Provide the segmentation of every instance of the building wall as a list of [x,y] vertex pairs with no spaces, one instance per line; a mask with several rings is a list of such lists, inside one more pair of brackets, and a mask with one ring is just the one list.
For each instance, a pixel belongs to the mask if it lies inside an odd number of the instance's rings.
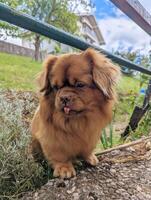
[[[60,49],[62,53],[71,52],[72,52],[72,50],[73,48],[67,45],[59,43],[53,40],[47,39],[46,39],[42,41],[40,45],[40,50],[46,53],[47,54],[56,53],[55,47],[58,46],[60,46]],[[34,51],[34,46],[30,46],[32,45],[30,41],[26,40],[23,40],[22,45],[23,43],[23,47],[30,48],[32,48]]]
[[[0,52],[2,52],[18,55],[25,56],[29,57],[34,58],[34,50],[27,48],[21,46],[6,42],[7,41],[0,41]],[[41,52],[40,51],[39,58],[43,59],[45,56],[45,54]]]
[[93,28],[92,23],[91,25],[87,17],[88,16],[81,16],[80,20],[81,22],[81,29],[80,29],[83,36],[86,41],[92,44],[94,44],[99,45],[99,41],[98,40],[95,32]]

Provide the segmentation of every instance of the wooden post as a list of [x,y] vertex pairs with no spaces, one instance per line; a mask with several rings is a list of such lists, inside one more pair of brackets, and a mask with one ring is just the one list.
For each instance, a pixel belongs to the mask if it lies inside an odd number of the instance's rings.
[[148,88],[147,88],[143,104],[143,106],[141,107],[136,106],[134,109],[134,110],[130,119],[130,121],[124,132],[121,135],[121,139],[125,139],[124,140],[128,137],[131,130],[134,131],[135,131],[136,127],[137,128],[140,121],[146,112],[150,107],[149,100],[150,102],[151,96],[151,79],[150,79],[148,84]]

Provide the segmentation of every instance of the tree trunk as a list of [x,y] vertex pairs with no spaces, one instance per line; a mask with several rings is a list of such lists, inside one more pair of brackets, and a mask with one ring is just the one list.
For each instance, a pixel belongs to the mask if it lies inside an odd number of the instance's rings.
[[35,50],[34,57],[37,62],[39,60],[40,50],[40,35],[36,34],[35,37],[35,42],[34,47],[35,45]]

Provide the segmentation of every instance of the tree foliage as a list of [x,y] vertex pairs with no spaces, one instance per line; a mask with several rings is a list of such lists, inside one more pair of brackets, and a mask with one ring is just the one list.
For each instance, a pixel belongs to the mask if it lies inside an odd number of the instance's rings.
[[[11,24],[1,21],[0,22],[0,39],[1,37],[6,38],[8,36],[17,37],[18,35],[19,28]],[[2,3],[6,5],[11,7],[11,8],[19,10],[18,7],[20,5],[21,5],[22,0],[1,0],[1,4]]]
[[[91,6],[91,2],[87,0],[35,0],[6,0],[2,0],[2,4],[3,3],[12,7],[21,12],[23,12],[32,16],[39,20],[49,24],[53,25],[66,31],[71,33],[78,34],[78,26],[77,24],[78,16],[74,13],[79,11],[77,9],[79,5],[86,9],[86,8],[90,10]],[[44,37],[38,34],[32,33],[28,31],[23,31],[14,26],[10,25],[7,23],[0,23],[0,28],[1,26],[4,31],[5,29],[5,34],[13,36],[23,37],[28,39],[29,40],[34,41],[35,51],[35,58],[37,61],[39,55],[40,45]]]

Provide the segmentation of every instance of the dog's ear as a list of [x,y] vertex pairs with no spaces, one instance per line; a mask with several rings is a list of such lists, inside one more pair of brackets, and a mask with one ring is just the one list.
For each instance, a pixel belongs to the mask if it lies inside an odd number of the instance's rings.
[[92,68],[92,72],[93,80],[97,87],[102,91],[106,98],[111,99],[115,98],[114,97],[114,87],[119,79],[120,75],[120,71],[119,67],[115,65],[107,58],[102,54],[90,48],[84,52],[84,54],[89,61],[90,64]]
[[43,71],[38,75],[37,80],[38,84],[40,88],[40,92],[43,92],[44,95],[48,95],[51,91],[52,90],[50,80],[50,72],[52,68],[52,67],[55,63],[57,59],[57,57],[53,55],[49,55],[45,60],[43,64]]

